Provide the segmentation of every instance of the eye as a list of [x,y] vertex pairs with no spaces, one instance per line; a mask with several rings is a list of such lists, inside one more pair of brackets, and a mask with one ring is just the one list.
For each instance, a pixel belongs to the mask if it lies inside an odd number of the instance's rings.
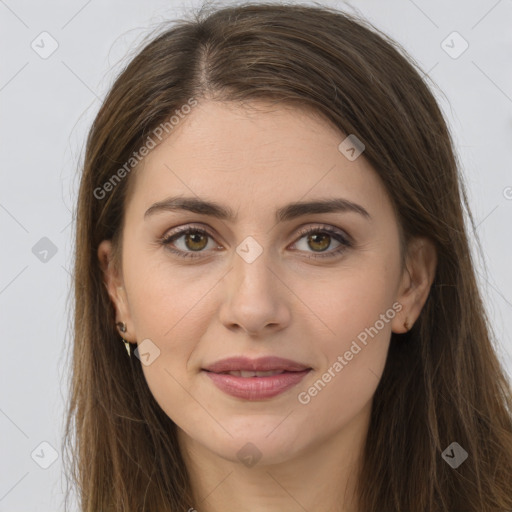
[[[309,248],[313,249],[313,253],[321,253],[307,256],[309,258],[328,258],[337,256],[349,248],[353,246],[347,237],[340,231],[327,226],[322,228],[316,227],[309,227],[299,232],[300,235],[304,235],[295,244],[297,246],[302,239],[306,239],[303,245],[305,251]],[[326,252],[331,245],[333,238],[339,245],[333,250]]]
[[[293,245],[298,245],[302,239],[306,239],[304,248],[299,250],[308,252],[308,248],[313,249],[312,253],[321,253],[307,256],[309,258],[325,258],[334,257],[340,254],[352,246],[347,236],[340,231],[327,226],[322,228],[316,227],[310,227],[299,231],[300,239]],[[200,257],[203,252],[208,248],[209,238],[213,240],[213,236],[206,230],[199,227],[190,226],[165,236],[158,241],[163,245],[171,252],[181,257],[190,258]],[[327,251],[331,245],[333,238],[339,245],[333,250]]]
[[[163,237],[160,241],[169,251],[182,257],[198,257],[201,255],[193,253],[201,253],[208,245],[208,238],[214,239],[206,230],[202,228],[189,226],[175,233]],[[175,244],[176,240],[181,242],[179,244]],[[172,246],[174,245],[179,247],[177,249]]]

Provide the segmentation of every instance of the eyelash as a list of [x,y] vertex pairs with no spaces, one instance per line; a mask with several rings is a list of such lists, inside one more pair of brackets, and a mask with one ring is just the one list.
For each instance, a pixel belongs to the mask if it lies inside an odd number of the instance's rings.
[[[327,226],[322,228],[314,227],[305,228],[299,231],[299,235],[298,241],[308,234],[317,233],[321,233],[330,235],[341,244],[338,248],[327,253],[315,254],[306,257],[314,259],[331,258],[338,256],[347,249],[352,247],[352,243],[338,231]],[[170,235],[166,235],[158,240],[160,244],[166,247],[166,249],[182,258],[192,258],[201,257],[201,251],[183,251],[172,248],[170,244],[184,235],[194,233],[198,233],[209,237],[214,238],[206,229],[190,226]]]

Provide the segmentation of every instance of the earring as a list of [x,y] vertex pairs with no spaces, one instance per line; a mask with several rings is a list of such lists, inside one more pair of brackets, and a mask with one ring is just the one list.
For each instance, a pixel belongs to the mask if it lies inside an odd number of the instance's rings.
[[[126,324],[122,322],[117,322],[116,325],[121,332],[124,333],[127,331]],[[125,338],[121,337],[121,341],[123,341],[125,345],[125,347],[129,356],[130,358],[131,356],[130,347],[130,343],[123,339]]]

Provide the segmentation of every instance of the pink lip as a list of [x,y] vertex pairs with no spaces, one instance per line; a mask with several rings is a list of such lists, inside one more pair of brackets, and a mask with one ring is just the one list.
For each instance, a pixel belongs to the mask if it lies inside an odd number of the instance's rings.
[[[236,357],[219,361],[202,369],[219,389],[232,396],[248,400],[258,400],[272,397],[284,392],[299,383],[311,369],[304,365],[291,360],[275,357],[265,357],[254,360],[242,357]],[[238,371],[236,370],[253,371],[281,371],[285,373],[263,377],[240,377],[226,374],[221,372]]]
[[245,357],[233,357],[220,360],[203,368],[203,369],[211,372],[218,373],[241,370],[248,371],[270,371],[274,370],[281,371],[301,371],[311,368],[307,366],[292,360],[282,358],[273,356],[269,356],[252,359]]

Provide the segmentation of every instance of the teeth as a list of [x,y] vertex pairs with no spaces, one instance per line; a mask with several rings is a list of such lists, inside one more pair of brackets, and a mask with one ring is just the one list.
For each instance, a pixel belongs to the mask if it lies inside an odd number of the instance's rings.
[[253,377],[263,377],[275,375],[280,374],[285,372],[283,371],[231,371],[229,372],[225,372],[230,375],[246,378]]

